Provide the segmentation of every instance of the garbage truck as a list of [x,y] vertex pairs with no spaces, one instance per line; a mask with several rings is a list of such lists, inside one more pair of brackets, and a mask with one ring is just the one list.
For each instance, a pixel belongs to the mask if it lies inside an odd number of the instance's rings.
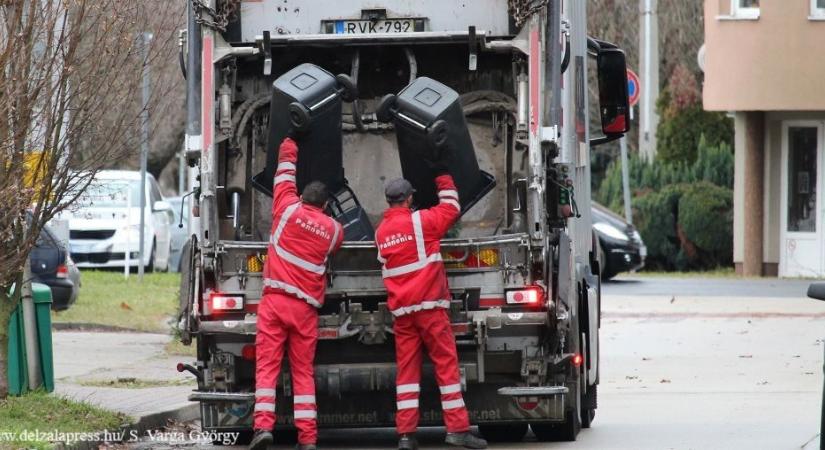
[[[294,127],[321,109],[331,120],[329,146],[302,148],[299,158],[311,158],[336,185],[330,214],[348,228],[342,249],[327,262],[328,289],[319,316],[319,340],[315,361],[319,427],[393,427],[395,410],[395,359],[392,327],[373,232],[386,206],[382,190],[387,181],[402,176],[425,180],[408,154],[416,144],[401,127],[419,126],[437,141],[457,139],[470,147],[451,171],[475,170],[480,184],[462,203],[462,218],[441,243],[452,298],[448,309],[459,354],[461,389],[473,423],[490,441],[520,441],[530,428],[538,440],[575,440],[581,428],[589,428],[596,414],[599,373],[600,282],[596,241],[591,230],[590,148],[619,138],[630,129],[625,58],[621,48],[586,34],[587,1],[535,0],[337,0],[195,0],[188,3],[188,28],[181,33],[181,65],[187,84],[186,156],[193,173],[192,230],[182,263],[180,337],[184,344],[197,346],[197,361],[180,363],[177,368],[198,378],[189,400],[198,402],[204,431],[250,432],[254,404],[256,315],[271,224],[271,165],[287,120]],[[280,85],[287,73],[306,63],[333,77],[328,97],[278,103],[291,88]],[[406,88],[425,85],[443,88],[436,95],[423,88],[413,96],[422,105],[453,95],[447,121],[461,136],[445,133],[403,108]],[[421,393],[421,426],[441,426],[441,412],[431,366],[425,362]],[[289,437],[292,424],[290,371],[284,369],[279,377],[276,439]],[[308,72],[287,80],[300,90],[326,77]],[[381,100],[393,93],[394,104]]]

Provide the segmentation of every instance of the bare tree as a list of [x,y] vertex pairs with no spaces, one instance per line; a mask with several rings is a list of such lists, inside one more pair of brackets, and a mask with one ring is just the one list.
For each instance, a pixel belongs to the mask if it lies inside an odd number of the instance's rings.
[[[0,200],[0,376],[0,399],[8,395],[6,354],[9,316],[20,297],[24,265],[40,231],[47,221],[74,202],[101,168],[114,166],[135,153],[140,107],[140,85],[144,51],[138,32],[148,30],[148,17],[163,10],[166,2],[159,0],[147,2],[125,2],[114,0],[0,0]],[[156,35],[154,47],[149,50],[150,59],[168,45],[174,45],[174,36]]]

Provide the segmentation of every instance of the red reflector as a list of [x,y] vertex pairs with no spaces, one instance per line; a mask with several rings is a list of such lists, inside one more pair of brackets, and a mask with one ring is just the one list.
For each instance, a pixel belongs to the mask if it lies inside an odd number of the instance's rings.
[[215,312],[227,310],[243,310],[243,297],[236,295],[228,295],[221,293],[214,292],[210,294],[212,311]]
[[337,339],[339,335],[338,330],[337,328],[319,328],[319,339]]
[[506,291],[506,300],[508,304],[520,304],[539,305],[544,300],[544,296],[542,288],[538,286],[529,286],[522,289]]
[[583,361],[583,357],[582,355],[577,353],[573,356],[572,361],[572,362],[575,367],[579,367],[582,365]]
[[176,368],[178,372],[183,372],[185,369],[184,364],[182,363],[177,363]]
[[469,324],[470,323],[455,323],[450,325],[454,334],[460,334],[458,335],[468,334],[470,329]]
[[527,411],[531,411],[535,409],[538,405],[538,400],[532,397],[530,401],[518,401],[518,406],[523,410]]
[[56,277],[59,278],[68,278],[68,269],[66,265],[59,265],[56,270]]
[[255,345],[250,344],[243,347],[241,352],[243,359],[251,361],[255,361],[256,357],[256,350]]
[[479,306],[484,308],[499,307],[506,305],[504,298],[479,298]]

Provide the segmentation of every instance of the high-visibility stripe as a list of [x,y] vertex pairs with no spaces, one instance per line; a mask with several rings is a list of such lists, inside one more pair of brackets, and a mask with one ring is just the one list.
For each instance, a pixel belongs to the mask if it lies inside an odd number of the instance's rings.
[[412,224],[413,225],[414,237],[416,241],[417,250],[419,262],[426,260],[427,256],[426,254],[425,243],[422,224],[421,219],[420,211],[416,211],[411,214]]
[[276,229],[271,238],[271,241],[278,242],[283,231],[283,230],[287,223],[289,218],[297,209],[300,205],[300,201],[290,205],[285,209],[283,213]]
[[442,198],[440,201],[441,204],[449,204],[455,207],[456,209],[460,211],[461,209],[460,203],[453,199]]
[[439,190],[437,194],[439,198],[448,197],[452,197],[458,199],[459,197],[458,192],[455,190],[450,190],[446,189],[444,190]]
[[408,384],[398,385],[396,390],[397,394],[411,393],[415,393],[420,392],[420,385],[416,383],[412,384]]
[[273,246],[277,255],[286,261],[303,269],[317,274],[322,275],[326,272],[326,267],[322,265],[317,265],[303,259],[293,254],[282,247],[275,242],[272,242]]
[[283,170],[296,170],[296,165],[293,163],[288,161],[284,161],[279,163],[277,167],[276,172],[279,172]]
[[273,403],[261,402],[255,404],[254,411],[275,412],[275,404]]
[[443,308],[448,309],[450,306],[450,300],[437,300],[433,301],[425,301],[418,304],[408,306],[404,306],[391,311],[392,314],[397,317],[414,312],[438,308]]
[[411,409],[418,408],[419,404],[419,403],[418,399],[414,399],[410,400],[406,400],[398,401],[397,404],[397,408],[398,410],[407,409]]
[[382,277],[387,278],[394,277],[414,272],[422,269],[431,263],[442,261],[443,259],[441,253],[434,253],[428,257],[413,263],[393,268],[382,268]]
[[456,400],[443,401],[441,402],[442,406],[442,409],[445,410],[460,408],[465,406],[463,399],[458,399]]
[[309,295],[300,289],[290,284],[281,281],[268,278],[264,278],[263,282],[264,286],[280,289],[297,297],[305,301],[314,307],[319,308],[322,306],[320,302]]
[[294,404],[315,404],[315,395],[295,395],[294,398]]
[[256,397],[275,397],[276,395],[276,389],[258,388],[260,389],[256,389],[255,394]]
[[294,419],[298,420],[301,419],[316,419],[318,413],[314,410],[295,410],[294,413]]
[[295,182],[296,180],[295,175],[287,174],[282,174],[275,177],[274,178],[274,184],[278,185],[276,184],[286,181]]
[[[333,251],[336,243],[337,242],[340,231],[340,225],[335,221],[333,221],[334,232],[333,234],[327,254],[327,258]],[[325,259],[325,264],[326,262],[326,257]]]
[[451,385],[443,386],[439,386],[439,388],[441,395],[456,393],[461,391],[461,385],[459,384],[453,384]]

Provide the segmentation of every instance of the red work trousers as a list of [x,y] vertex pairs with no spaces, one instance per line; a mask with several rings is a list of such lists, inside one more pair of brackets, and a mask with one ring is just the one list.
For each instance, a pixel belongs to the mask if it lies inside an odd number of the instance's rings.
[[313,365],[318,335],[318,317],[316,309],[304,301],[286,294],[266,294],[260,301],[257,316],[256,354],[256,384],[254,418],[254,429],[272,430],[275,423],[276,385],[281,366],[285,345],[288,345],[288,354],[292,377],[294,400],[294,422],[298,432],[298,441],[302,444],[314,444],[317,440],[317,428],[316,424],[317,410],[315,400],[314,369]]
[[443,307],[410,313],[396,318],[394,324],[397,366],[396,388],[397,394],[397,404],[396,425],[398,434],[412,433],[416,431],[419,419],[419,401],[421,370],[424,347],[434,365],[436,379],[440,392],[441,403],[445,425],[448,432],[464,432],[469,430],[469,420],[462,396],[456,346],[447,311]]

